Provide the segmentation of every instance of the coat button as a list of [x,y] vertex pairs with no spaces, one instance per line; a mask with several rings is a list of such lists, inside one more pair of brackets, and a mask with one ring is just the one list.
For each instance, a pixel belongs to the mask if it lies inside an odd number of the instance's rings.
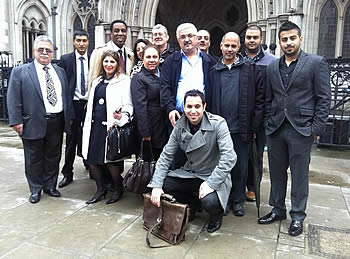
[[287,111],[287,108],[283,109],[286,111]]

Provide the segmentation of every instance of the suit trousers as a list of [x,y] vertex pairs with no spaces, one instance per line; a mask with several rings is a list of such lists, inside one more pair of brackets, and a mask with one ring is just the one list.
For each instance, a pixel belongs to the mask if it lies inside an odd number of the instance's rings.
[[85,119],[85,111],[84,107],[85,107],[87,101],[81,100],[83,101],[73,101],[73,106],[75,114],[75,118],[72,123],[71,127],[72,131],[72,134],[67,134],[66,137],[65,159],[65,163],[62,169],[62,174],[65,176],[73,176],[73,166],[76,154],[77,153],[81,157],[82,139],[82,125]]
[[196,210],[200,207],[206,211],[210,216],[211,218],[218,217],[223,213],[223,210],[218,197],[216,191],[212,192],[201,199],[198,198],[198,194],[200,186],[203,182],[203,180],[196,178],[184,178],[170,177],[166,177],[163,185],[163,189],[165,193],[169,194],[174,196],[179,203],[189,204],[190,208]]
[[308,198],[309,178],[308,180],[309,172],[310,154],[313,141],[313,136],[304,136],[297,132],[289,122],[285,119],[281,126],[272,134],[267,137],[268,153],[270,176],[271,186],[269,204],[273,207],[273,211],[278,215],[284,214],[286,210],[285,201],[286,196],[288,175],[287,172],[288,167],[290,167],[291,175],[291,206],[290,215],[293,220],[303,221],[306,216],[305,212]]
[[241,140],[240,133],[231,133],[231,137],[234,145],[234,149],[237,155],[237,159],[236,163],[234,167],[231,171],[232,184],[232,188],[230,194],[229,202],[229,206],[233,207],[233,204],[243,204],[245,200],[245,191],[247,183],[248,173],[249,148],[250,142],[244,142]]
[[61,158],[62,144],[63,139],[64,117],[62,112],[60,115],[55,118],[47,119],[47,124],[46,133],[44,137],[40,139],[22,139],[24,149],[25,163],[25,172],[31,193],[39,193],[43,189],[47,190],[50,189],[56,189],[57,180],[59,171],[59,163]]

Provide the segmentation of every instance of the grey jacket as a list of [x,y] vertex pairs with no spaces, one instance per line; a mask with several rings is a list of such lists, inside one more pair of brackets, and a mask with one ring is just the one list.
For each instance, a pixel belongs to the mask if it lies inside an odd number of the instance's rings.
[[[186,116],[182,116],[177,122],[172,132],[169,140],[157,162],[155,172],[151,181],[148,186],[151,188],[162,188],[164,180],[167,176],[182,178],[199,178],[207,182],[209,186],[217,192],[221,205],[225,210],[232,185],[230,172],[236,162],[237,158],[230,135],[226,121],[220,116],[204,112],[202,122],[199,130],[193,135],[191,134]],[[185,152],[188,160],[182,168],[172,171],[168,170],[178,148]]]

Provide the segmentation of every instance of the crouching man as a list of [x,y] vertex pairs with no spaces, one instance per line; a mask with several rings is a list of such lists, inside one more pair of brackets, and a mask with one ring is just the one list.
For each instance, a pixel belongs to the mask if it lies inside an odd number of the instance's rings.
[[[147,187],[153,188],[151,197],[152,203],[156,206],[160,206],[160,197],[164,192],[173,195],[180,203],[187,203],[190,207],[190,220],[194,219],[196,210],[200,207],[210,215],[210,219],[207,230],[210,234],[221,227],[224,210],[226,207],[231,187],[231,177],[230,172],[236,162],[236,156],[226,121],[222,117],[205,112],[206,104],[204,94],[197,90],[190,90],[185,94],[184,101],[184,115],[176,123],[169,140],[157,162],[155,171],[152,180]],[[178,148],[184,151],[188,160],[182,168],[170,172],[169,168]]]

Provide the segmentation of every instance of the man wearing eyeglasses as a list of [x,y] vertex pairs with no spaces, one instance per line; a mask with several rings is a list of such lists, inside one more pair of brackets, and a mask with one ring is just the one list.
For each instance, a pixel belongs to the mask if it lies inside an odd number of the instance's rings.
[[67,79],[63,69],[51,63],[53,55],[53,45],[50,39],[46,36],[40,36],[35,39],[33,52],[35,58],[33,62],[20,66],[14,68],[11,74],[8,90],[7,98],[9,119],[9,124],[18,134],[22,140],[24,150],[25,164],[25,172],[31,193],[29,200],[32,204],[40,201],[42,191],[50,196],[57,197],[61,196],[60,192],[56,189],[61,153],[63,134],[63,130],[70,134],[70,117],[71,99],[68,98],[67,83]]

